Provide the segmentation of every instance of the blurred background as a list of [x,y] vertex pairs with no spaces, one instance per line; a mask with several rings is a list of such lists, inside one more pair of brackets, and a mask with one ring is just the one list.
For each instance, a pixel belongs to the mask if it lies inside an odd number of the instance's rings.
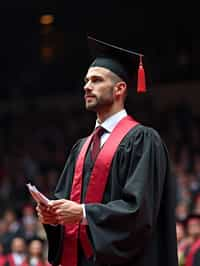
[[[147,93],[138,95],[135,88],[130,89],[126,108],[128,112],[141,122],[158,130],[166,143],[171,157],[173,174],[177,184],[176,210],[179,264],[184,266],[193,244],[200,239],[200,108],[199,100],[200,96],[200,38],[198,24],[198,9],[193,5],[178,6],[161,4],[155,6],[134,4],[133,1],[67,1],[43,0],[31,2],[23,0],[19,1],[8,0],[0,5],[0,161],[0,265],[4,265],[5,259],[13,252],[24,255],[37,256],[46,259],[46,237],[35,213],[35,204],[30,197],[25,186],[26,182],[33,182],[47,197],[52,197],[54,189],[62,170],[69,151],[76,140],[90,133],[95,123],[95,115],[84,110],[83,91],[83,78],[86,73],[90,60],[87,44],[87,34],[94,37],[137,52],[144,53],[144,63],[147,79]],[[191,214],[195,215],[195,219],[190,219]]]

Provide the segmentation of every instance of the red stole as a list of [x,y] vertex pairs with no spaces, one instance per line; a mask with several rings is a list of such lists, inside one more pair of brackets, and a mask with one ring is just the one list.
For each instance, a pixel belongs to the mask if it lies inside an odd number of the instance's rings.
[[4,255],[0,255],[0,265],[4,265],[6,261],[6,257]]
[[7,255],[7,261],[9,264],[9,266],[15,266],[14,260],[12,254],[8,254],[10,255]]
[[193,266],[194,257],[198,249],[200,249],[200,239],[199,239],[193,243],[191,247],[187,256],[185,266]]
[[[6,259],[9,265],[10,266],[15,266],[16,265],[14,261],[13,256],[12,254],[8,254]],[[22,264],[23,266],[23,263]]]
[[[120,143],[126,134],[134,127],[139,123],[134,121],[132,117],[126,116],[116,126],[100,151],[95,162],[90,178],[87,190],[85,199],[84,203],[98,203],[102,201],[112,160],[117,149]],[[85,225],[79,223],[75,224],[65,224],[65,234],[63,246],[63,251],[61,265],[64,266],[77,266],[78,256],[78,236],[80,239],[80,241],[85,254],[88,258],[92,256],[93,252],[92,247],[88,238]],[[71,200],[81,204],[82,181],[82,176],[85,158],[89,147],[92,140],[93,134],[91,134],[87,139],[82,148],[78,156],[75,168],[72,187],[70,198]]]

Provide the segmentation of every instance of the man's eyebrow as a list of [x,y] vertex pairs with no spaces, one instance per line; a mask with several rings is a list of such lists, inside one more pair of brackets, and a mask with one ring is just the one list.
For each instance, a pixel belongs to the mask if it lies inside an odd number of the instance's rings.
[[93,78],[96,78],[103,79],[103,76],[99,74],[97,74],[99,75],[95,74],[90,76],[88,77],[89,76],[85,76],[84,80],[86,83],[89,79]]

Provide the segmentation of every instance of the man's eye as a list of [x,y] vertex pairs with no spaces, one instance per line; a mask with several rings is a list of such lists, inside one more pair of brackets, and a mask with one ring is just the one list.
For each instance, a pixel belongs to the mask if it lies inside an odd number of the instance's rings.
[[91,82],[99,82],[103,80],[100,78],[95,78],[91,80],[93,81]]

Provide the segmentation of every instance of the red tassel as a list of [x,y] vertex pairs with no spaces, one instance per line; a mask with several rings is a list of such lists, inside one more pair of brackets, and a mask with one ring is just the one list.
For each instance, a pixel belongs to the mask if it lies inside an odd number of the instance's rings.
[[140,61],[138,71],[138,75],[137,88],[137,92],[140,93],[145,93],[146,91],[146,85],[145,74],[142,61],[142,54],[140,57]]

